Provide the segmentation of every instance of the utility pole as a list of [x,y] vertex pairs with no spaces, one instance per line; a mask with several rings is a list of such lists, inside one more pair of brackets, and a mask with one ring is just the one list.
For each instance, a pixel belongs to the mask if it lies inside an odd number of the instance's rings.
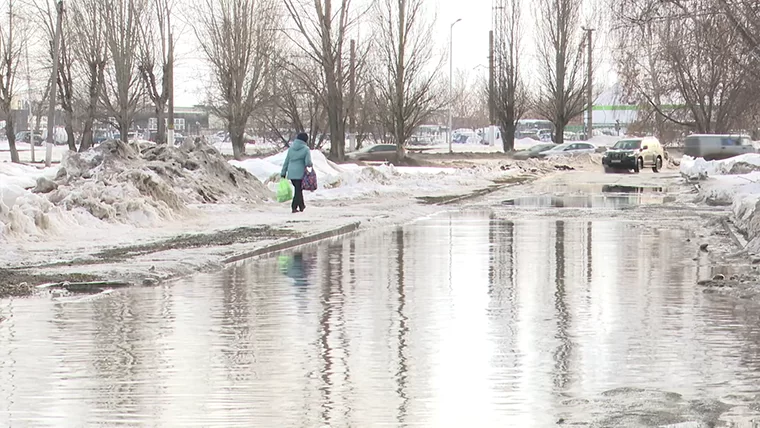
[[493,125],[495,121],[495,105],[494,82],[495,72],[494,67],[495,63],[494,58],[494,31],[490,29],[489,34],[489,89],[488,93],[489,105],[489,125]]
[[168,55],[168,77],[167,81],[169,88],[168,111],[168,119],[167,144],[173,146],[175,141],[174,136],[174,41],[170,21],[169,14],[167,10],[167,28],[169,42]]
[[490,29],[489,34],[489,88],[488,92],[489,106],[489,145],[493,146],[495,143],[495,134],[494,125],[496,120],[495,107],[496,103],[495,96],[495,73],[494,42],[494,31]]
[[31,162],[34,163],[36,162],[35,155],[35,141],[34,134],[32,126],[32,117],[33,113],[32,104],[32,83],[30,65],[28,49],[28,43],[25,43],[25,55],[27,74],[27,130],[29,131],[31,146],[30,144],[31,152]]
[[349,151],[354,151],[356,147],[355,113],[356,83],[356,63],[355,40],[351,39],[350,42],[350,69],[349,73],[350,85],[349,112]]
[[593,51],[592,40],[592,34],[595,29],[589,28],[584,28],[587,34],[587,80],[588,84],[587,89],[587,121],[586,140],[589,141],[593,138],[593,104],[594,100],[593,95],[593,66],[592,55]]
[[448,104],[448,145],[449,153],[453,153],[452,142],[452,119],[453,85],[453,29],[454,25],[463,19],[459,18],[450,25],[449,52],[449,81]]
[[[46,151],[45,163],[46,167],[50,167],[52,162],[52,152],[54,137],[55,113],[57,101],[57,81],[59,65],[60,45],[60,41],[62,28],[62,18],[64,10],[63,0],[59,0],[57,4],[57,16],[56,29],[54,37],[53,66],[50,89],[50,100],[48,115]],[[32,136],[32,144],[34,144],[34,140]]]

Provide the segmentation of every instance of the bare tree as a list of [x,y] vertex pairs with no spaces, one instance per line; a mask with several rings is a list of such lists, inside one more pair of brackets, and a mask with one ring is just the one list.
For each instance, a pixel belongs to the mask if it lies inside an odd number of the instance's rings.
[[6,117],[6,135],[8,140],[12,162],[19,163],[20,159],[15,143],[15,138],[13,102],[17,95],[16,88],[16,80],[22,59],[22,55],[25,39],[25,29],[20,21],[16,7],[18,2],[14,0],[8,0],[7,9],[0,11],[3,17],[0,26],[0,110]]
[[494,106],[497,119],[500,126],[504,152],[509,152],[513,150],[517,123],[529,108],[529,96],[528,91],[520,72],[520,59],[522,38],[521,27],[521,0],[497,0],[494,51]]
[[[272,62],[267,74],[273,83],[267,86],[272,86],[270,101],[271,108],[266,108],[264,114],[273,133],[284,143],[289,140],[289,132],[307,132],[311,134],[309,145],[312,149],[321,147],[328,125],[327,116],[326,91],[322,74],[322,68],[305,56],[284,54],[282,58]],[[282,128],[290,129],[287,136],[282,134]]]
[[620,4],[615,4],[615,12],[623,61],[618,65],[627,88],[634,98],[639,97],[657,113],[657,131],[660,136],[666,131],[665,121],[702,133],[729,132],[746,124],[759,106],[757,101],[759,94],[755,67],[750,65],[755,61],[752,46],[746,46],[748,33],[741,23],[719,7],[723,0],[698,0],[687,2],[672,0],[628,0]]
[[233,147],[233,154],[236,159],[241,159],[245,152],[245,129],[251,115],[266,102],[265,73],[268,58],[275,53],[277,42],[277,34],[275,30],[279,18],[277,0],[205,0],[203,12],[199,14],[199,22],[195,29],[196,35],[207,60],[211,65],[214,81],[211,97],[211,108],[220,117],[226,121]]
[[585,94],[587,83],[582,51],[583,39],[579,26],[582,0],[539,0],[536,6],[537,12],[539,67],[540,89],[536,105],[537,111],[553,123],[556,144],[564,143],[564,130],[567,124],[582,113],[586,107],[586,99]]
[[102,20],[101,24],[104,28],[104,37],[110,61],[106,66],[103,90],[101,94],[102,103],[108,115],[113,118],[113,124],[119,129],[121,141],[127,142],[129,130],[143,95],[143,87],[138,68],[139,36],[139,24],[144,11],[141,0],[102,0],[103,5],[101,9]]
[[39,93],[39,98],[28,100],[31,104],[31,113],[34,118],[34,126],[32,135],[30,138],[30,142],[35,142],[36,135],[40,132],[41,126],[41,121],[43,114],[45,114],[49,107],[50,79],[47,80],[42,92]]
[[430,67],[433,56],[433,22],[425,22],[424,0],[383,0],[375,3],[374,19],[375,33],[378,39],[378,60],[380,64],[377,80],[379,110],[383,114],[381,118],[392,135],[397,147],[397,153],[400,160],[405,156],[404,146],[415,130],[434,111],[444,104],[445,100],[435,83],[439,78],[438,67]]
[[172,64],[174,57],[175,42],[172,31],[171,18],[172,11],[171,0],[152,0],[148,8],[149,12],[144,15],[141,23],[138,27],[139,33],[139,63],[138,68],[148,95],[153,104],[157,120],[157,131],[156,142],[160,144],[166,143],[166,119],[167,115],[166,108],[170,97]]
[[333,0],[284,0],[285,6],[301,37],[290,37],[297,47],[323,69],[323,77],[325,81],[325,90],[330,136],[330,156],[333,160],[342,161],[345,156],[345,133],[346,123],[345,92],[348,84],[344,56],[344,43],[348,41],[347,32],[357,20],[351,16],[351,0],[338,0],[338,6],[333,9]]
[[464,70],[460,69],[455,71],[452,97],[453,123],[458,124],[454,127],[477,128],[488,125],[488,117],[487,102],[482,102],[487,99],[488,94],[482,91],[481,82],[477,80],[472,80],[468,72]]
[[95,122],[99,115],[100,100],[105,86],[105,73],[108,56],[108,51],[103,23],[101,18],[106,12],[102,10],[105,4],[100,0],[75,0],[67,3],[69,23],[71,29],[69,41],[73,63],[75,69],[74,74],[78,77],[79,85],[74,88],[76,103],[82,105],[82,117],[83,121],[82,134],[79,150],[85,151],[92,147]]
[[[74,132],[74,89],[73,60],[69,41],[73,30],[72,20],[64,8],[64,16],[62,28],[57,81],[57,87],[60,104],[64,114],[64,123],[67,136],[67,144],[71,151],[77,151]],[[49,45],[48,56],[51,66],[54,59],[53,45],[57,16],[57,0],[33,0],[32,4],[37,12],[37,21],[44,30],[47,43]]]

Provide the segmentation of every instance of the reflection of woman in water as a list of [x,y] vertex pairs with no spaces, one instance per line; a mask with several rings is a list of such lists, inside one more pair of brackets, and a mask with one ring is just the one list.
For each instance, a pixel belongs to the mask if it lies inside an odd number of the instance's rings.
[[280,256],[280,265],[282,273],[289,277],[294,281],[294,285],[298,287],[304,287],[308,285],[307,277],[308,273],[308,270],[303,258],[303,253],[297,252],[290,256]]

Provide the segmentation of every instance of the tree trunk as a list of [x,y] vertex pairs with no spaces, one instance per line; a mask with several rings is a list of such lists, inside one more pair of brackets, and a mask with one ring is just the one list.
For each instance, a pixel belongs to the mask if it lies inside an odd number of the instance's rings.
[[41,124],[42,113],[37,113],[35,116],[35,126],[33,135],[38,133],[40,132]]
[[513,116],[511,119],[509,118],[501,125],[500,129],[503,145],[503,149],[506,154],[514,150],[515,134],[516,129],[516,125]]
[[[6,135],[8,140],[11,157],[11,161],[14,163],[20,163],[19,155],[16,147],[15,140],[13,113],[11,109],[7,109],[6,131]],[[34,144],[34,139],[32,134],[31,143]]]
[[241,125],[230,121],[229,127],[229,131],[230,139],[232,144],[233,152],[233,156],[235,160],[242,160],[243,156],[245,153],[245,143],[244,139],[245,129],[245,122]]
[[118,124],[120,135],[120,140],[125,143],[129,142],[128,138],[130,123],[125,119],[122,118],[118,120]]
[[566,127],[566,124],[561,121],[557,121],[554,125],[555,129],[554,131],[555,133],[555,137],[554,141],[557,145],[562,144],[564,144],[564,131]]
[[65,126],[65,130],[67,134],[68,144],[70,150],[74,152],[76,152],[76,144],[73,125],[73,120],[69,119],[70,120],[66,120]]
[[67,140],[68,146],[70,151],[75,152],[77,151],[76,143],[74,133],[73,122],[74,120],[72,111],[66,110],[64,113],[64,119],[65,129],[67,136]]
[[343,110],[342,100],[340,94],[340,89],[337,85],[336,77],[334,73],[327,73],[326,77],[328,94],[328,119],[330,131],[330,157],[332,161],[342,162],[345,157],[345,127],[343,121],[342,108]]
[[172,144],[175,142],[167,142],[167,125],[166,120],[165,107],[163,103],[157,101],[156,105],[157,127],[156,144]]
[[93,129],[94,121],[91,116],[86,119],[84,123],[84,127],[82,137],[80,144],[79,151],[82,152],[89,150],[89,148],[93,146]]

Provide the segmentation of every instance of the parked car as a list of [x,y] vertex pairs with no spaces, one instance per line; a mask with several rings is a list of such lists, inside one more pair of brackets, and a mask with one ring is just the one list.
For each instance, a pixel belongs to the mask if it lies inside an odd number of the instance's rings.
[[517,160],[523,160],[540,157],[540,154],[552,149],[556,146],[555,144],[548,143],[544,144],[537,144],[526,150],[522,150],[517,152],[512,157]]
[[647,167],[651,167],[654,172],[659,172],[662,168],[665,157],[664,151],[659,141],[653,137],[647,137],[643,138],[635,138],[620,140],[610,149],[604,155],[602,161],[605,172],[612,172],[615,170],[632,170],[637,173]]
[[573,156],[583,154],[592,154],[596,152],[596,147],[589,143],[565,143],[554,147],[539,154],[539,157],[544,158]]
[[686,137],[684,143],[685,147],[684,154],[695,158],[701,157],[708,161],[724,159],[743,154],[755,152],[750,136],[742,135],[716,134],[694,134]]
[[93,144],[97,145],[107,140],[111,139],[115,139],[114,135],[111,132],[103,130],[97,130],[93,131]]
[[44,142],[43,136],[41,132],[25,131],[21,131],[15,134],[15,138],[16,142],[26,143],[29,144],[32,139],[32,134],[34,134],[34,146],[42,146]]
[[379,144],[372,146],[366,147],[346,155],[347,159],[352,161],[373,162],[393,162],[397,159],[396,152],[396,145],[390,144]]

